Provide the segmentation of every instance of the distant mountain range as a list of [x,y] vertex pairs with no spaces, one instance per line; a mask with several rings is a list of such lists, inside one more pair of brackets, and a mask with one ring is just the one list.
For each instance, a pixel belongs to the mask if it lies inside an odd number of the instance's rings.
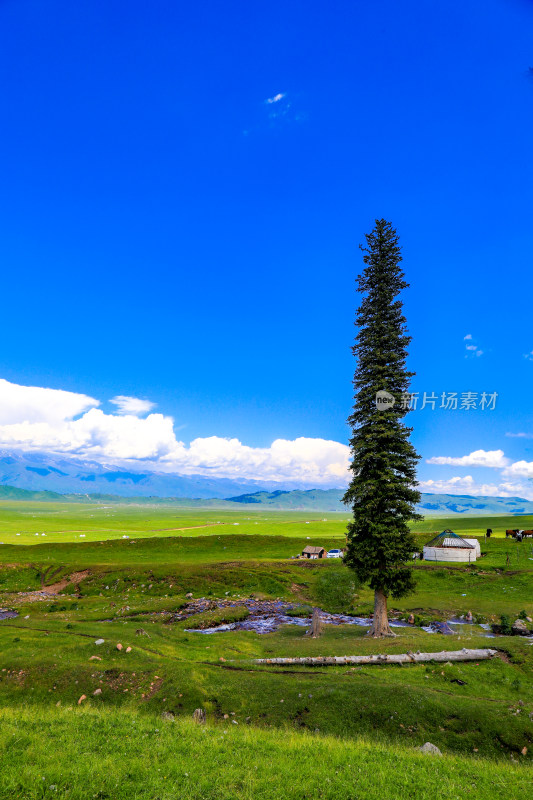
[[[0,499],[25,500],[124,502],[171,504],[182,507],[246,508],[251,510],[260,506],[272,509],[317,512],[348,512],[342,501],[343,489],[304,489],[285,484],[280,490],[279,483],[162,473],[148,470],[141,472],[73,458],[15,451],[0,451]],[[476,497],[465,495],[423,494],[418,509],[424,516],[483,515],[514,515],[533,514],[533,502],[518,498]]]
[[[83,502],[158,505],[171,505],[183,508],[204,508],[257,511],[261,509],[303,511],[311,513],[343,513],[349,515],[350,511],[342,503],[343,490],[297,490],[268,492],[263,491],[235,496],[226,499],[214,498],[161,497],[153,496],[128,496],[99,493],[80,494],[76,493],[64,494],[44,490],[40,491],[27,490],[7,485],[0,485],[0,501],[53,502]],[[533,514],[533,502],[518,498],[502,498],[422,494],[422,500],[417,509],[426,517],[517,515]]]
[[11,451],[0,451],[0,484],[35,491],[49,491],[61,494],[83,494],[108,493],[125,497],[165,497],[211,499],[223,499],[228,496],[263,489],[275,489],[278,485],[274,482],[261,482],[250,480],[237,480],[190,475],[180,475],[149,471],[129,471],[123,467],[107,466],[95,462],[46,454]]
[[[417,508],[420,513],[426,516],[480,515],[516,515],[533,514],[533,502],[520,498],[477,497],[464,495],[432,494],[422,493],[421,501]],[[240,503],[249,508],[257,504],[271,508],[291,510],[313,510],[325,512],[347,512],[346,506],[342,504],[343,490],[327,490],[313,489],[306,491],[287,491],[259,492],[226,498],[233,503]]]

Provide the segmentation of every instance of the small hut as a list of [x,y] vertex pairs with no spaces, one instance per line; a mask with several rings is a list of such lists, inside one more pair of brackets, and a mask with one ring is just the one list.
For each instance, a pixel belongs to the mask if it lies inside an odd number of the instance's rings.
[[423,556],[424,560],[433,561],[456,562],[466,562],[468,563],[476,561],[478,553],[479,543],[475,546],[471,540],[465,540],[447,528],[446,530],[436,536],[423,547]]
[[302,557],[312,559],[317,559],[322,558],[326,555],[326,551],[323,547],[307,545],[302,552]]

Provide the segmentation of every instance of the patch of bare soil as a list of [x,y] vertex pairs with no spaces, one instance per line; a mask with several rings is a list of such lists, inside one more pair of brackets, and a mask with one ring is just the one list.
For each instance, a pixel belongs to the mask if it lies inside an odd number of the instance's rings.
[[63,591],[66,586],[71,583],[75,585],[79,584],[79,583],[90,575],[90,570],[86,569],[78,572],[73,573],[63,578],[58,582],[45,587],[44,591],[51,595],[56,595]]

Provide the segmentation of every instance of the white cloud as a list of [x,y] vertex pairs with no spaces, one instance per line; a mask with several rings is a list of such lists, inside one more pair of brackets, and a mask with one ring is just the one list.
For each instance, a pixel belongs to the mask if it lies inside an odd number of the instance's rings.
[[494,468],[504,468],[510,463],[508,458],[505,457],[503,450],[485,451],[480,449],[472,452],[468,455],[457,457],[434,457],[427,459],[426,463],[431,464],[458,466],[491,467]]
[[267,98],[266,103],[268,104],[272,104],[276,103],[280,101],[286,96],[285,93],[279,93],[274,96],[270,98]]
[[524,355],[524,359],[525,358],[528,360],[533,361],[533,351],[530,352]]
[[533,485],[525,483],[517,483],[505,481],[490,484],[476,483],[471,475],[460,477],[455,477],[445,480],[430,480],[420,481],[418,489],[423,492],[438,494],[503,497],[520,497],[533,501]]
[[0,380],[0,445],[18,449],[59,453],[97,460],[111,464],[126,462],[131,469],[137,466],[169,472],[276,481],[291,481],[328,486],[344,486],[348,481],[349,450],[347,446],[334,441],[301,437],[294,440],[277,439],[269,447],[259,448],[244,445],[239,440],[217,437],[197,438],[188,445],[177,439],[173,418],[159,413],[149,413],[144,419],[136,415],[150,411],[151,404],[146,401],[119,395],[112,400],[120,413],[108,414],[98,408],[99,401],[85,395],[35,387],[23,387]]
[[529,433],[521,432],[513,433],[508,431],[505,435],[508,437],[513,438],[520,438],[529,439],[533,438],[533,434]]
[[519,461],[515,462],[506,467],[502,474],[507,477],[511,477],[522,476],[530,478],[533,478],[533,462],[528,462],[524,460]]
[[137,416],[145,414],[152,410],[155,406],[156,403],[138,398],[121,395],[118,395],[110,400],[111,403],[117,406],[119,414],[129,414]]
[[277,439],[267,448],[254,448],[243,444],[237,439],[226,439],[214,436],[212,437],[194,439],[187,448],[181,443],[161,461],[175,468],[180,472],[192,474],[197,473],[219,475],[235,478],[249,478],[278,481],[287,480],[341,486],[348,482],[349,448],[337,442],[323,439],[301,437],[294,440]]
[[474,351],[477,350],[477,346],[475,345],[467,345],[466,348],[466,350],[470,351]]
[[472,338],[472,334],[468,334],[464,336],[464,340],[471,340]]
[[60,390],[30,386],[23,386],[0,379],[0,426],[9,425],[15,423],[47,423],[53,425],[72,419],[92,407],[96,407],[100,405],[99,401],[86,395]]

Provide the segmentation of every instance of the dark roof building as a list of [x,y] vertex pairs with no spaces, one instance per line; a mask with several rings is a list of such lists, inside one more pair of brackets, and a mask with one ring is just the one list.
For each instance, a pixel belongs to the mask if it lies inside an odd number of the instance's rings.
[[326,553],[326,551],[323,547],[307,545],[302,552],[302,556],[308,558],[316,559],[317,558],[323,558]]

